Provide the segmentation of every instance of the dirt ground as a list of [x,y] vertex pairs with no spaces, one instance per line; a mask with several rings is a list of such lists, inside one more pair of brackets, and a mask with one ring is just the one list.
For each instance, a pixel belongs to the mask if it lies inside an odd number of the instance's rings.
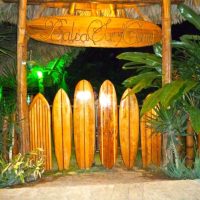
[[141,158],[139,154],[135,164],[136,165],[133,169],[129,170],[124,166],[123,161],[120,155],[118,155],[117,162],[112,169],[105,169],[101,164],[98,151],[95,156],[94,163],[91,169],[85,170],[80,170],[77,165],[74,152],[72,155],[69,170],[63,171],[58,171],[55,157],[53,159],[53,165],[54,171],[50,172],[46,172],[42,177],[42,178],[35,182],[23,184],[24,185],[16,185],[11,188],[27,187],[32,186],[30,187],[39,186],[44,184],[49,186],[52,182],[56,182],[68,185],[77,185],[92,184],[90,183],[97,184],[117,184],[137,183],[153,181],[162,180],[170,180],[170,178],[164,175],[158,168],[154,167],[147,171],[142,168]]
[[[13,187],[0,190],[0,199],[3,200],[56,200],[56,199],[63,200],[200,200],[200,180],[185,180],[181,181],[175,180],[171,180],[165,176],[156,168],[152,168],[148,171],[141,168],[141,159],[138,159],[136,163],[137,166],[130,170],[127,170],[123,164],[123,162],[119,157],[115,166],[111,169],[105,169],[100,163],[99,157],[95,156],[95,162],[91,169],[87,170],[79,170],[73,157],[72,159],[71,166],[69,170],[61,172],[57,171],[45,173],[43,177],[38,181],[22,185],[18,185]],[[55,164],[53,168],[56,168]]]
[[200,200],[200,180],[186,180],[180,181],[167,179],[160,174],[156,173],[152,173],[135,168],[131,170],[127,170],[117,166],[110,170],[102,169],[98,167],[94,167],[89,171],[80,170],[75,172],[74,171],[62,173],[58,172],[45,177],[36,182],[23,185],[24,186],[16,186],[12,188],[0,190],[0,199],[3,200],[57,200],[55,199],[64,200]]

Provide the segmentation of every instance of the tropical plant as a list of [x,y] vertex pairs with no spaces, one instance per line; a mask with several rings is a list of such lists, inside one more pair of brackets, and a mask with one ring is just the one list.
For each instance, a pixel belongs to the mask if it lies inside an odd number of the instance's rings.
[[0,95],[0,143],[0,154],[6,155],[10,156],[6,156],[9,160],[12,159],[12,150],[13,144],[14,132],[18,133],[17,122],[15,121],[16,103],[16,70],[14,62],[12,66],[11,64],[10,67],[4,67],[1,72],[0,79],[0,84],[1,88]]
[[[198,83],[198,81],[193,79],[191,75],[190,79],[186,79],[182,77],[177,78],[177,69],[173,70],[174,77],[173,75],[174,80],[169,84],[167,84],[162,88],[162,63],[161,50],[161,46],[162,45],[158,44],[154,46],[154,50],[155,54],[144,53],[136,52],[129,52],[123,53],[117,56],[116,58],[131,61],[123,66],[123,69],[135,69],[138,74],[131,77],[127,79],[123,82],[124,86],[132,88],[132,92],[136,93],[141,91],[149,87],[158,89],[153,93],[152,93],[150,98],[146,98],[142,107],[141,114],[142,115],[147,112],[153,108],[159,103],[166,108],[172,103],[193,89]],[[174,67],[174,63],[178,64],[178,61],[172,61]],[[195,75],[197,73],[194,71]]]
[[122,59],[130,62],[124,64],[122,68],[125,70],[133,69],[138,74],[131,77],[127,79],[122,84],[126,87],[131,87],[133,92],[137,93],[144,89],[151,87],[158,88],[160,88],[162,84],[162,59],[161,46],[160,44],[156,44],[155,46],[154,44],[154,54],[152,53],[131,52],[126,52],[121,54],[117,56],[118,59]]
[[[0,154],[2,154],[9,159],[7,160],[12,160],[12,151],[13,145],[14,133],[20,134],[20,130],[18,128],[18,124],[14,116],[16,112],[16,99],[17,95],[16,93],[17,89],[16,78],[16,66],[13,60],[13,65],[5,66],[2,70],[0,77],[0,84],[1,88],[0,92]],[[47,87],[53,87],[57,86],[59,88],[61,87],[67,91],[68,89],[66,82],[67,73],[64,68],[69,65],[72,61],[72,55],[67,53],[60,57],[61,58],[56,58],[48,63],[47,66],[40,66],[39,64],[33,63],[34,65],[28,67],[27,79],[28,85],[28,91],[34,90],[36,88],[37,91],[38,87],[40,92],[44,93],[44,85]],[[6,156],[5,155],[10,155]]]
[[44,157],[42,153],[42,149],[35,149],[37,150],[31,152],[24,155],[20,154],[20,153],[13,158],[11,162],[9,162],[5,161],[1,156],[0,158],[0,188],[22,183],[23,183],[35,180],[41,177],[41,176],[44,171]]
[[[13,51],[12,51],[8,48],[4,47],[6,46],[2,44],[4,43],[2,42],[7,41],[15,37],[16,34],[14,33],[16,33],[15,30],[11,29],[8,29],[2,28],[0,34],[0,56],[8,56],[14,58],[15,55]],[[1,26],[3,26],[2,24]]]
[[175,166],[179,168],[179,162],[180,158],[179,157],[179,153],[177,147],[179,145],[181,145],[179,140],[179,136],[186,136],[187,117],[188,117],[186,113],[182,110],[180,108],[179,109],[177,104],[174,104],[167,108],[162,107],[161,105],[154,108],[155,113],[152,117],[148,119],[150,127],[157,132],[161,133],[166,135],[168,143],[167,146],[169,154],[166,155],[168,161],[171,163],[175,162]]
[[[11,107],[10,110],[7,109],[5,105],[0,105],[0,113],[1,111],[0,120],[0,154],[4,156],[4,157],[7,161],[12,159],[13,154],[11,153],[13,152],[14,136],[16,134],[18,134],[18,124],[15,120],[15,110],[11,110],[13,109]],[[7,106],[9,106],[8,104]]]
[[[124,69],[134,69],[137,74],[127,79],[122,83],[127,87],[131,87],[133,92],[139,92],[146,88],[154,88],[154,92],[147,98],[145,100],[142,106],[141,115],[152,109],[156,110],[156,116],[150,119],[151,125],[156,131],[167,135],[168,139],[168,145],[167,147],[170,151],[168,157],[175,161],[175,165],[178,169],[179,161],[179,157],[176,148],[177,142],[177,135],[186,135],[186,122],[188,118],[191,120],[192,126],[196,133],[199,133],[200,129],[200,108],[199,110],[200,102],[200,60],[199,56],[200,50],[200,35],[185,35],[180,38],[180,41],[172,41],[173,52],[172,59],[172,82],[161,87],[162,69],[162,49],[161,44],[156,44],[154,47],[154,54],[135,52],[128,52],[120,54],[117,58],[130,61],[123,66]],[[186,6],[182,4],[178,6],[178,7],[182,15],[184,16],[200,30],[200,17],[193,11]]]
[[67,73],[66,69],[65,68],[69,66],[71,64],[73,57],[71,53],[66,53],[60,57],[52,60],[45,66],[33,61],[29,61],[27,64],[28,72],[27,79],[28,87],[29,89],[38,88],[41,93],[44,93],[44,87],[56,86],[59,88],[63,87],[62,88],[67,91],[68,91],[68,87],[66,83]]
[[200,177],[200,158],[198,154],[196,154],[194,161],[194,166],[193,168],[189,168],[185,166],[185,161],[183,158],[182,160],[180,159],[177,160],[178,164],[179,165],[175,165],[175,163],[171,161],[168,163],[167,168],[163,169],[163,172],[170,177],[178,179],[199,179]]

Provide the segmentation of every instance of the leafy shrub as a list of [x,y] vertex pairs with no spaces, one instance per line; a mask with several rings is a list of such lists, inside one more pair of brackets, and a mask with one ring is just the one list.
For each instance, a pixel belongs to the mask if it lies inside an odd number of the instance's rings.
[[1,155],[0,159],[0,188],[17,184],[33,181],[41,177],[41,176],[44,171],[44,157],[41,149],[36,149],[35,151],[31,151],[31,152],[24,155],[20,153],[14,157],[12,161],[8,163],[2,157]]
[[199,179],[200,177],[200,156],[197,154],[195,158],[194,164],[193,168],[189,168],[185,166],[185,160],[183,159],[184,160],[179,159],[178,162],[178,166],[173,162],[168,163],[167,167],[163,169],[164,173],[168,176],[172,178],[181,179]]

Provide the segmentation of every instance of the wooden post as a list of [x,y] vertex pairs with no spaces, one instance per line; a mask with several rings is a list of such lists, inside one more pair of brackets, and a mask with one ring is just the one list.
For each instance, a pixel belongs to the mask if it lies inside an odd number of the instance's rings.
[[188,135],[186,137],[186,166],[191,168],[193,166],[194,156],[194,131],[192,127],[190,119],[188,119],[187,126],[187,133]]
[[162,81],[163,85],[164,85],[171,82],[171,5],[170,0],[163,0],[162,11]]
[[29,150],[29,141],[28,120],[28,109],[26,101],[27,93],[26,72],[26,66],[27,48],[26,27],[26,18],[27,0],[20,0],[19,3],[19,10],[18,27],[17,48],[17,102],[18,120],[20,124],[20,150],[23,154]]
[[[169,0],[163,0],[162,3],[162,84],[164,85],[171,82],[171,1]],[[165,134],[163,137],[163,144],[162,148],[163,158],[163,165],[166,165],[167,161],[167,137]]]

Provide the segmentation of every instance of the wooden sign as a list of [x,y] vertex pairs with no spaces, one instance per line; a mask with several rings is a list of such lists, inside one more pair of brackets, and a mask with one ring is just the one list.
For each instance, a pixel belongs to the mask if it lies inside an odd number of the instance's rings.
[[113,48],[126,47],[139,47],[152,45],[157,42],[161,41],[161,28],[153,23],[145,21],[122,18],[102,17],[80,16],[51,16],[32,20],[27,22],[27,32],[30,37],[36,40],[56,44],[69,46],[90,47],[109,47]]

